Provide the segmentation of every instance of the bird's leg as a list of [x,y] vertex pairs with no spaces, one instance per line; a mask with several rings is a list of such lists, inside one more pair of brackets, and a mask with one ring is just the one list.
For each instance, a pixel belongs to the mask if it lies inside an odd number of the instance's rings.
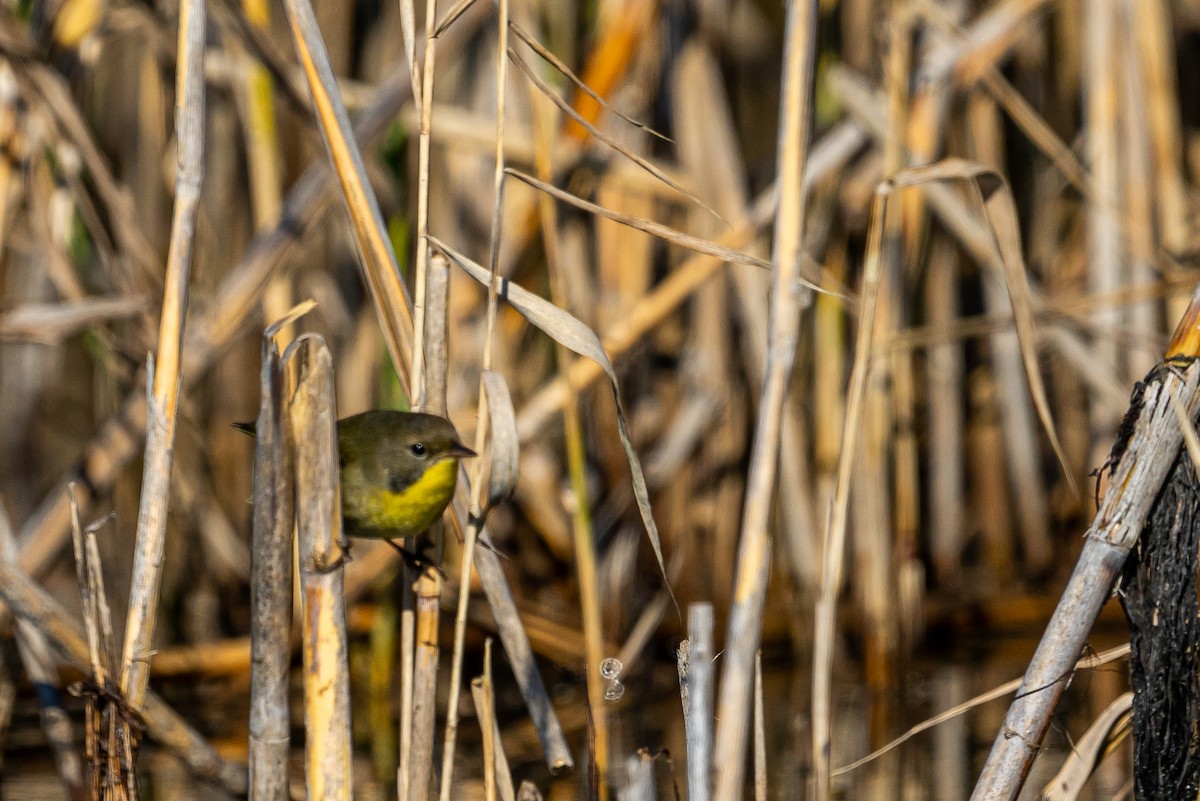
[[447,575],[436,565],[418,554],[408,550],[394,540],[390,539],[384,539],[383,541],[393,548],[408,565],[417,571],[422,572],[428,569],[436,570],[444,580]]

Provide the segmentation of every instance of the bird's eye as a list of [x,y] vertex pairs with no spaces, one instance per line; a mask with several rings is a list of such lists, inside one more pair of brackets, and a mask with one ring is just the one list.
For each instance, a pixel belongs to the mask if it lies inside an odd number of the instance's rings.
[[426,446],[422,443],[419,442],[411,444],[410,448],[411,452],[418,457],[423,457],[427,451]]

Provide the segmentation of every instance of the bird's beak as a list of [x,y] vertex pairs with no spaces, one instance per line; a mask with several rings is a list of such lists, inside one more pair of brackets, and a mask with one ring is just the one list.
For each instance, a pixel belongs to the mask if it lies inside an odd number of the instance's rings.
[[475,457],[478,453],[458,442],[454,442],[446,453],[446,455],[450,457],[463,458]]

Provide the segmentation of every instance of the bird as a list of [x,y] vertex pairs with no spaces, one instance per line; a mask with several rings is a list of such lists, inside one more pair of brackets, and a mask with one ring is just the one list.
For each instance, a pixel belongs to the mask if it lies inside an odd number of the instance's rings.
[[[451,421],[436,414],[387,410],[372,410],[338,420],[337,427],[344,536],[387,540],[413,538],[429,529],[441,516],[455,493],[460,459],[477,456],[475,452],[462,443]],[[254,423],[235,423],[234,427],[253,436],[256,432]]]

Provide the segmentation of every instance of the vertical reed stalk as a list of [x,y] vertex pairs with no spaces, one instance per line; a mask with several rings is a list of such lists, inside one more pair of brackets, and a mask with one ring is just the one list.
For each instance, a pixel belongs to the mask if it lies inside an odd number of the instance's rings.
[[203,60],[205,25],[205,0],[185,0],[180,5],[177,67],[176,108],[178,155],[175,198],[156,361],[151,359],[152,384],[149,388],[147,437],[137,540],[121,670],[120,686],[131,709],[140,710],[145,696],[160,587],[167,518],[167,506],[180,383],[181,351],[194,231],[203,171],[204,95]]
[[[685,722],[687,750],[687,781],[689,801],[708,801],[711,791],[713,696],[714,679],[713,606],[708,603],[689,604],[684,718]],[[681,684],[683,668],[681,664]]]
[[[597,574],[597,564],[586,478],[586,457],[578,395],[568,386],[562,406],[567,469],[572,495],[572,531],[584,631],[585,677],[592,732],[593,755],[599,779],[596,790],[602,800],[607,798],[609,758],[607,715],[604,698],[604,683],[599,674],[599,667],[604,658],[602,642],[603,636]],[[538,206],[552,302],[564,310],[570,307],[561,261],[558,218],[554,199],[545,193],[539,193]],[[549,117],[551,110],[538,92],[530,89],[535,145],[535,168],[540,179],[547,181],[553,180],[552,128]],[[567,348],[556,344],[555,351],[559,372],[565,374],[576,359]]]
[[[448,705],[441,771],[440,801],[449,801],[458,723],[458,703],[462,680],[462,664],[467,608],[476,547],[486,513],[487,490],[484,459],[476,461],[472,482],[474,493],[471,502],[471,512],[465,530],[459,581],[459,593],[455,623]],[[507,0],[499,0],[498,36],[496,60],[496,117],[491,230],[489,250],[489,265],[491,273],[487,294],[487,318],[482,363],[482,371],[492,370],[499,287],[498,265],[503,209],[505,108],[506,110],[509,18]],[[483,381],[481,377],[477,404],[476,453],[482,454],[487,443],[489,416]]]
[[296,365],[297,385],[289,407],[291,450],[295,454],[297,531],[302,595],[302,641],[306,739],[305,746],[306,787],[309,798],[348,801],[353,797],[348,658],[341,549],[342,523],[332,359],[322,337],[308,333],[289,346],[284,359]]
[[[416,63],[412,59],[414,98],[420,110],[418,133],[418,149],[416,243],[416,260],[414,274],[414,341],[411,382],[415,409],[425,406],[425,349],[423,344],[426,336],[427,273],[430,250],[428,240],[430,150],[432,126],[432,106],[437,47],[435,32],[437,9],[437,0],[427,0],[425,14],[425,47],[422,67],[419,73],[415,71]],[[403,5],[411,7],[413,0],[405,0]],[[423,87],[418,91],[418,74]]]
[[817,4],[808,0],[789,1],[784,62],[784,82],[778,143],[779,195],[769,324],[771,329],[767,363],[749,469],[734,597],[728,629],[725,669],[722,677],[715,753],[717,757],[715,795],[718,801],[733,801],[741,795],[745,765],[754,655],[757,650],[770,561],[769,521],[779,457],[780,432],[796,349],[801,310],[809,298],[796,279],[801,266],[801,246],[805,209],[803,181],[811,120],[809,105],[815,49]]
[[846,397],[846,408],[833,505],[825,541],[821,591],[816,608],[812,680],[812,739],[815,800],[826,801],[830,798],[830,766],[832,735],[832,667],[835,633],[837,595],[841,587],[845,549],[851,472],[854,461],[869,377],[876,305],[879,292],[884,225],[891,189],[888,184],[883,184],[876,190],[859,298],[859,316],[852,367]]
[[272,323],[263,333],[261,346],[260,407],[256,428],[251,576],[251,689],[249,732],[250,801],[285,801],[289,798],[288,765],[290,742],[289,674],[291,657],[290,633],[292,628],[294,493],[286,381],[276,336],[306,309],[302,307]]
[[[267,68],[244,52],[239,54],[243,67],[239,86],[245,111],[244,125],[252,210],[255,231],[267,231],[276,224],[282,209],[281,187],[282,183],[278,136],[273,98],[274,82]],[[275,276],[267,286],[263,299],[263,318],[268,325],[283,317],[292,306],[291,279],[286,276]],[[242,10],[247,22],[264,33],[270,29],[270,3],[265,0],[242,0]],[[292,333],[286,325],[279,333],[285,341],[292,339]]]

